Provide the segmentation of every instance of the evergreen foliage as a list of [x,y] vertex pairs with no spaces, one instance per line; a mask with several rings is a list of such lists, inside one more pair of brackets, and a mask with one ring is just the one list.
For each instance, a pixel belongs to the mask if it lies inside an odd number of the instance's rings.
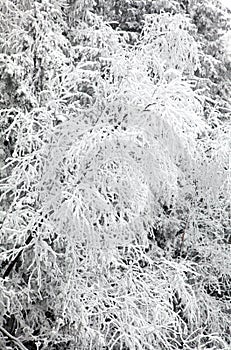
[[[213,79],[204,72],[201,47],[198,43],[195,26],[185,13],[191,10],[183,2],[145,1],[125,1],[9,0],[0,2],[0,75],[1,164],[0,259],[0,345],[2,349],[100,350],[207,349],[230,349],[230,303],[230,118],[216,106],[207,107],[208,100],[217,93],[201,89],[205,79]],[[223,97],[228,105],[230,101],[227,95]],[[130,32],[130,23],[135,24]]]

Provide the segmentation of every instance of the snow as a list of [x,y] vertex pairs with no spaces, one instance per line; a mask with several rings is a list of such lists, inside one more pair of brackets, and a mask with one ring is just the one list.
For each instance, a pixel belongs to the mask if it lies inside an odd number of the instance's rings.
[[231,0],[221,0],[219,1],[223,4],[222,5],[230,9],[231,11]]
[[[230,60],[231,62],[231,30],[227,32],[223,37],[226,49],[226,54],[227,56]],[[220,0],[220,1],[224,7],[229,8],[227,9],[231,10],[231,0]],[[230,16],[230,21],[231,19],[231,14]]]

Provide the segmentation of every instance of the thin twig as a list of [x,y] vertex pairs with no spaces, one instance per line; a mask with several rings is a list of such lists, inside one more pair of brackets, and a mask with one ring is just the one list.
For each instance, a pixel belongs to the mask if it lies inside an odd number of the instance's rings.
[[5,279],[7,278],[5,277],[8,277],[10,273],[13,269],[16,264],[19,260],[21,256],[24,249],[28,247],[28,246],[32,240],[33,239],[33,235],[31,234],[30,233],[25,243],[25,246],[21,247],[20,251],[18,253],[15,258],[11,261],[10,262],[5,271],[2,278]]
[[5,336],[16,344],[20,350],[27,350],[29,349],[25,347],[17,338],[13,336],[6,330],[2,327],[0,325],[0,330]]

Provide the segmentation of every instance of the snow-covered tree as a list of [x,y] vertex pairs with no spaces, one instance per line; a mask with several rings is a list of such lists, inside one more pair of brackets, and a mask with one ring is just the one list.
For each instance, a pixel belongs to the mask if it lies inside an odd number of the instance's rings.
[[[130,349],[228,349],[230,267],[229,268],[230,204],[229,123],[223,123],[214,113],[204,117],[205,94],[198,87],[198,78],[194,74],[200,70],[200,49],[192,35],[195,27],[182,11],[166,12],[149,10],[132,43],[127,31],[114,25],[106,10],[109,2],[44,0],[38,1],[1,1],[0,33],[1,73],[1,162],[5,163],[1,175],[0,298],[0,343],[2,348],[51,349]],[[121,10],[115,6],[115,16]]]

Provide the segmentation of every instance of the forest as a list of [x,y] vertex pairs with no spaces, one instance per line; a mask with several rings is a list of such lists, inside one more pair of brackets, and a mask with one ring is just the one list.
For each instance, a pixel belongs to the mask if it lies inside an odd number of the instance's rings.
[[231,58],[224,38],[230,29],[231,11],[215,0],[0,0],[0,350],[230,350],[231,316],[231,205]]

